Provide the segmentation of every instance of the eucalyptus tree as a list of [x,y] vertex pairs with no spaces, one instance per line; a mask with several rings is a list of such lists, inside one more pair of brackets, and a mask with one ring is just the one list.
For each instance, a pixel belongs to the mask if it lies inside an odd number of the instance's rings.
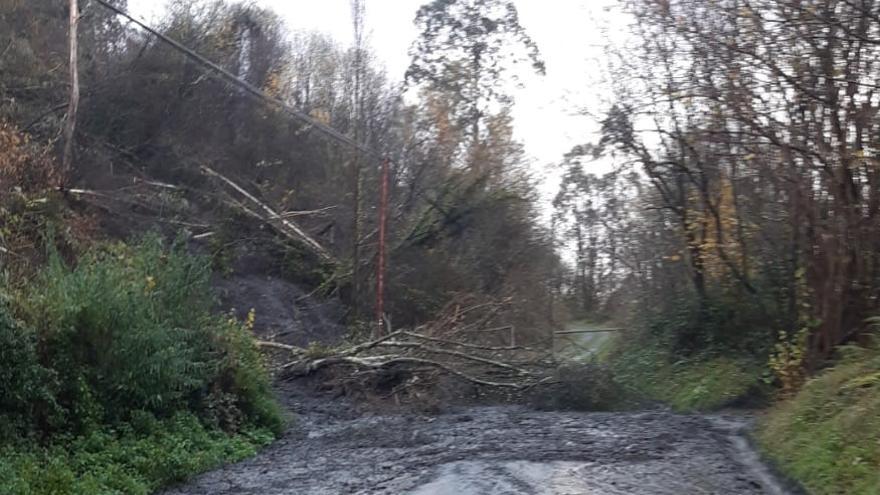
[[455,117],[459,125],[469,128],[471,143],[479,143],[486,118],[512,102],[506,78],[515,83],[521,74],[514,70],[525,64],[534,72],[541,75],[545,74],[545,65],[537,46],[520,23],[517,9],[512,1],[502,0],[434,0],[418,9],[415,21],[421,35],[410,49],[411,63],[406,73],[406,82],[424,85],[429,90],[441,92],[452,98]]

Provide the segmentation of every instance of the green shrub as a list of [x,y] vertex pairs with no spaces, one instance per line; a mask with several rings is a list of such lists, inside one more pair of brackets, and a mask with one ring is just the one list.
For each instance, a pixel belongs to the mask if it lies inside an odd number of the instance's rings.
[[747,358],[722,356],[702,359],[696,359],[674,363],[667,375],[665,382],[659,380],[654,383],[655,394],[678,410],[713,410],[752,398],[752,394],[760,393],[762,386],[761,380],[763,371],[758,364]]
[[[232,318],[220,323],[216,342],[221,350],[219,364],[212,388],[212,400],[206,401],[206,406],[217,411],[225,396],[228,404],[230,399],[236,409],[242,413],[249,422],[269,429],[278,435],[283,431],[284,423],[282,411],[274,397],[262,357],[252,337],[253,312],[251,312],[245,325],[241,325]],[[230,422],[219,420],[217,425],[222,426]]]
[[111,421],[125,419],[125,412],[131,409],[147,409],[163,414],[185,407],[187,398],[195,391],[206,386],[213,371],[205,338],[210,336],[211,326],[208,272],[201,260],[187,255],[177,246],[166,252],[157,238],[151,238],[132,249],[122,245],[87,254],[72,270],[64,265],[58,256],[52,257],[48,266],[29,289],[25,298],[26,318],[37,330],[49,365],[63,371],[59,400],[70,410],[90,411]]
[[747,401],[764,401],[769,394],[767,361],[775,343],[775,330],[781,323],[761,302],[728,288],[713,287],[701,305],[690,293],[670,294],[666,303],[657,307],[643,308],[628,324],[630,330],[613,336],[598,353],[599,359],[608,365],[617,380],[627,389],[644,398],[663,402],[680,411],[709,410]]
[[0,373],[0,442],[7,441],[20,436],[26,435],[37,427],[35,423],[40,417],[45,418],[56,410],[50,387],[54,380],[53,374],[39,363],[36,351],[36,335],[13,320],[4,307],[0,305]]
[[5,437],[0,452],[0,494],[38,494],[149,493],[163,485],[226,462],[247,456],[281,432],[284,423],[252,334],[253,314],[243,323],[213,314],[214,302],[209,285],[210,268],[208,259],[189,255],[180,242],[167,247],[155,236],[133,246],[112,245],[93,250],[70,267],[54,254],[43,271],[26,286],[4,297],[20,322],[14,321],[0,306],[0,387],[0,433]]
[[135,246],[113,245],[86,254],[72,269],[54,255],[46,268],[20,298],[23,317],[36,330],[45,366],[58,372],[59,382],[57,400],[69,413],[69,422],[75,432],[83,432],[93,425],[128,420],[131,410],[147,410],[164,417],[186,409],[209,411],[216,399],[241,413],[240,420],[220,424],[234,430],[247,421],[280,431],[281,419],[272,397],[268,379],[249,332],[237,322],[212,315],[213,301],[209,284],[210,268],[208,259],[189,255],[178,242],[166,249],[159,237],[150,237]]
[[36,495],[149,494],[163,486],[184,480],[194,474],[253,455],[257,448],[265,445],[275,437],[270,431],[262,429],[247,429],[238,434],[229,435],[219,430],[204,427],[197,417],[189,413],[181,412],[166,420],[159,420],[146,413],[139,413],[139,422],[151,423],[149,431],[139,431],[133,426],[114,430],[106,428],[75,438],[68,442],[43,448],[0,449],[0,493],[15,495]]
[[668,304],[655,310],[646,310],[637,323],[637,327],[642,328],[654,339],[665,344],[678,356],[684,357],[715,351],[767,355],[775,342],[775,329],[781,326],[774,316],[766,313],[757,301],[740,299],[723,291],[712,291],[701,307],[692,297],[684,295],[670,295]]
[[781,402],[771,409],[760,423],[757,432],[758,443],[767,455],[787,474],[802,483],[810,493],[818,495],[847,494],[852,495],[880,495],[880,351],[852,347],[844,349],[844,358],[833,368],[806,383],[799,393],[789,400]]

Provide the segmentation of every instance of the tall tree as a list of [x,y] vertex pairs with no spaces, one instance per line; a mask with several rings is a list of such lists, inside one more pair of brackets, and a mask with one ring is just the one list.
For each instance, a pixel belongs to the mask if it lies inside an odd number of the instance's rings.
[[67,115],[64,130],[64,146],[62,168],[63,180],[62,184],[66,186],[69,180],[73,157],[76,122],[80,96],[78,62],[78,35],[79,10],[77,0],[69,0],[69,64],[70,86]]
[[517,9],[511,0],[435,0],[418,9],[415,22],[421,34],[410,50],[412,61],[406,73],[406,81],[425,85],[429,89],[451,95],[454,99],[454,112],[459,124],[468,127],[472,144],[480,142],[482,125],[488,115],[497,111],[493,106],[506,106],[513,100],[506,90],[504,75],[526,62],[534,72],[543,75],[546,69],[537,46],[520,24]]
[[[756,323],[766,329],[763,339],[805,334],[810,365],[817,366],[841,343],[861,338],[865,316],[876,313],[880,290],[880,176],[876,153],[880,140],[876,81],[880,64],[878,45],[871,41],[880,31],[880,4],[873,1],[827,0],[720,0],[711,2],[620,0],[634,18],[633,43],[617,60],[613,73],[618,102],[603,122],[603,146],[616,150],[619,158],[637,166],[651,193],[641,195],[652,213],[642,215],[641,221],[657,235],[643,237],[640,242],[656,243],[658,238],[674,251],[664,254],[664,263],[650,263],[645,283],[659,293],[679,279],[689,282],[701,306],[736,303],[741,310],[772,316]],[[731,338],[743,340],[749,333],[731,334]]]
[[[353,67],[354,89],[352,109],[353,135],[355,142],[360,142],[362,135],[363,104],[362,83],[366,51],[365,20],[366,11],[365,0],[350,0],[354,43],[354,63]],[[355,315],[359,317],[360,309],[360,249],[362,233],[361,216],[361,158],[359,149],[355,149],[352,164],[352,248],[351,254],[352,262],[352,304]]]

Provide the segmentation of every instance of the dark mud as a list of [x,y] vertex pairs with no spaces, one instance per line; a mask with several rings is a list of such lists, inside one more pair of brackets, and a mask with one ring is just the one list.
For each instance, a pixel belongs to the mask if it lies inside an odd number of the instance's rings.
[[232,310],[240,320],[244,320],[248,312],[253,308],[256,317],[254,331],[258,337],[290,345],[305,346],[313,342],[328,344],[336,343],[348,332],[341,321],[344,317],[343,311],[338,301],[332,299],[324,301],[309,296],[301,287],[278,276],[249,274],[224,277],[216,276],[213,285],[219,296],[221,307],[224,311]]
[[167,495],[298,494],[610,494],[777,494],[786,493],[756,458],[741,433],[746,421],[738,416],[677,415],[665,412],[618,413],[545,412],[518,406],[466,407],[433,417],[406,413],[381,415],[359,412],[353,403],[315,396],[300,385],[287,384],[279,393],[299,420],[288,434],[254,458],[202,476],[188,484],[169,491]]

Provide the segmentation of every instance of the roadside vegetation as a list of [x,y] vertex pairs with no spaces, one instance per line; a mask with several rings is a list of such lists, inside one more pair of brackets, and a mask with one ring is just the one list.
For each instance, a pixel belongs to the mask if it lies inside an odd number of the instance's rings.
[[768,457],[785,473],[801,482],[810,493],[818,495],[850,494],[855,495],[875,495],[880,493],[880,351],[876,346],[869,348],[853,346],[839,348],[839,360],[830,368],[807,382],[796,395],[773,406],[761,421],[757,434],[759,444]]
[[680,412],[708,411],[762,399],[761,394],[766,386],[763,382],[764,367],[753,359],[745,357],[736,358],[722,355],[704,355],[678,359],[661,344],[641,341],[636,345],[629,345],[615,340],[601,358],[610,369],[615,379],[623,388],[626,394],[648,401],[663,403]]
[[0,489],[3,493],[21,495],[66,494],[77,495],[106,494],[147,495],[165,486],[183,481],[195,474],[252,456],[258,448],[267,444],[275,438],[270,430],[248,427],[234,434],[208,425],[193,413],[179,412],[167,419],[159,419],[148,413],[139,412],[128,422],[102,427],[77,436],[59,437],[45,445],[20,440],[0,449]]
[[0,399],[0,492],[15,494],[146,493],[212,467],[250,455],[280,434],[284,423],[247,323],[212,314],[214,303],[208,283],[209,261],[187,254],[181,244],[168,245],[155,236],[134,244],[100,244],[85,252],[72,267],[56,252],[49,255],[48,263],[26,284],[8,283],[2,292],[0,311],[0,387],[5,392]]
[[664,305],[651,308],[635,305],[628,316],[621,331],[610,333],[593,354],[593,359],[607,369],[621,389],[620,393],[632,403],[663,403],[678,411],[709,411],[731,406],[755,407],[768,404],[773,397],[778,380],[770,366],[777,353],[770,339],[771,333],[756,313],[745,307],[739,307],[722,298],[717,298],[704,308],[695,307],[690,301],[673,299]]

